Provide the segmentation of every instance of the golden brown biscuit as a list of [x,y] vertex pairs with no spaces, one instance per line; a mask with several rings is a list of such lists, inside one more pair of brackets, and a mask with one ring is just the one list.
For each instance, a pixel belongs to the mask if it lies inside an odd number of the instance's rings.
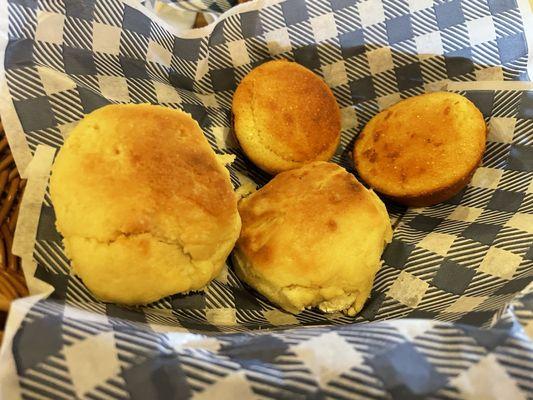
[[317,306],[325,312],[341,311],[349,315],[354,315],[359,312],[369,295],[375,275],[380,265],[380,258],[385,243],[391,240],[391,227],[385,206],[373,192],[363,187],[353,176],[336,164],[324,162],[314,162],[300,168],[278,174],[268,184],[239,203],[239,211],[243,222],[241,234],[233,254],[234,266],[239,277],[275,303],[290,312],[297,313],[306,308]]
[[234,117],[234,128],[236,136],[246,155],[260,168],[272,174],[295,168],[310,162],[319,160],[328,161],[333,155],[340,141],[340,110],[330,88],[315,74],[299,64],[283,60],[278,60],[265,63],[251,71],[238,86],[233,98],[232,110]]
[[197,123],[186,113],[159,106],[145,105],[111,105],[99,109],[86,116],[74,129],[59,152],[53,166],[50,185],[51,195],[57,218],[57,228],[64,237],[64,244],[74,270],[94,294],[102,300],[128,304],[141,304],[153,301],[174,293],[201,289],[219,273],[239,234],[240,226],[236,197],[229,179],[229,173],[217,159]]
[[369,121],[355,143],[354,150],[354,160],[356,168],[361,178],[377,191],[398,202],[410,206],[426,206],[438,203],[451,198],[467,184],[481,160],[485,148],[486,136],[486,126],[481,112],[465,97],[454,93],[438,92],[413,97],[402,101],[379,113]]

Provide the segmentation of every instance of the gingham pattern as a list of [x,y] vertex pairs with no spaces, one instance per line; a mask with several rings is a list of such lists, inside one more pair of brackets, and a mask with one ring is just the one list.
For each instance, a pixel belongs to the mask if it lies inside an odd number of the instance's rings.
[[[484,112],[489,128],[487,147],[482,164],[466,188],[451,200],[432,207],[406,210],[394,209],[398,218],[392,241],[384,252],[382,269],[377,274],[371,298],[355,321],[370,321],[406,317],[435,319],[486,327],[504,306],[531,281],[533,270],[533,175],[531,162],[533,91],[474,90],[460,92],[473,101]],[[311,309],[295,316],[286,314],[278,323],[278,310],[241,283],[230,268],[228,274],[216,280],[203,293],[171,296],[148,306],[134,319],[150,323],[164,320],[164,324],[183,326],[191,330],[234,331],[297,325],[337,324],[354,323],[354,318],[339,315],[329,316]],[[69,273],[68,259],[64,255],[60,236],[55,229],[53,208],[47,195],[42,208],[34,256],[38,264],[36,276],[55,285],[54,297],[94,311],[96,301],[78,278]],[[96,311],[127,318],[132,317],[128,310],[108,304]],[[232,175],[244,179],[246,171],[232,168]],[[172,310],[162,317],[159,310]]]
[[[236,385],[248,395],[279,398],[292,393],[308,396],[401,398],[432,394],[444,398],[470,395],[468,381],[489,372],[501,378],[503,389],[519,398],[533,395],[533,384],[524,371],[531,371],[531,342],[506,325],[498,335],[460,325],[410,321],[353,325],[353,321],[376,321],[410,316],[487,327],[531,280],[533,262],[532,237],[533,193],[531,155],[533,108],[531,91],[463,91],[483,111],[491,130],[483,164],[466,190],[444,204],[424,209],[389,208],[397,223],[392,244],[388,247],[369,302],[357,319],[311,311],[295,316],[283,313],[240,283],[230,269],[228,275],[212,283],[204,293],[169,297],[139,311],[97,302],[77,278],[70,275],[48,194],[43,201],[34,255],[38,265],[35,276],[55,286],[54,301],[40,301],[27,316],[13,346],[24,396],[106,396],[150,398],[156,395],[146,377],[158,370],[163,398],[175,394],[209,396]],[[309,67],[327,81],[341,106],[343,121],[341,145],[334,159],[350,169],[348,152],[355,136],[372,115],[397,100],[434,89],[450,81],[525,79],[528,56],[519,9],[514,1],[414,1],[296,0],[256,3],[250,11],[222,19],[208,36],[196,39],[177,38],[128,2],[98,0],[79,7],[77,1],[8,2],[9,41],[4,62],[12,102],[32,153],[38,145],[59,147],[73,125],[86,113],[105,104],[121,102],[150,102],[183,109],[198,120],[215,151],[238,156],[230,171],[235,187],[251,179],[261,186],[268,178],[246,160],[229,133],[230,104],[234,87],[251,68],[269,58],[289,58]],[[179,328],[216,336],[195,347],[173,344],[180,336],[154,333]],[[80,370],[79,361],[90,353],[107,360],[107,368],[95,372],[91,386]],[[223,335],[219,333],[299,326],[309,327],[283,333]],[[47,343],[38,351],[22,341],[39,331]],[[322,377],[320,364],[334,375]],[[522,352],[527,361],[514,359],[516,352]],[[327,357],[330,349],[335,349],[336,358]]]
[[[109,315],[87,313],[77,308],[50,300],[32,305],[14,339],[14,352],[22,398],[155,399],[179,398],[212,399],[258,398],[263,399],[387,399],[528,399],[533,393],[533,343],[521,327],[533,321],[523,316],[519,323],[513,313],[507,313],[488,331],[471,326],[409,319],[328,327],[323,326],[251,333],[238,333],[210,336],[172,331],[164,326],[149,326]],[[516,300],[516,312],[533,299],[531,293]],[[24,307],[24,299],[15,302],[13,313]],[[40,346],[33,345],[38,336]],[[525,312],[531,314],[531,307],[526,307]]]
[[176,8],[188,11],[204,12],[204,11],[217,13],[221,13],[228,10],[232,7],[237,4],[237,0],[146,0],[150,5],[157,1],[170,4],[176,7]]

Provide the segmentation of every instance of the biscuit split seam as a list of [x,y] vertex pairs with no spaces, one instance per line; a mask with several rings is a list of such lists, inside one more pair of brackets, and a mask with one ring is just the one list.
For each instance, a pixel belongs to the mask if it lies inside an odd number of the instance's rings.
[[178,239],[174,240],[167,238],[163,238],[153,234],[151,231],[147,231],[143,232],[138,232],[132,233],[122,232],[114,237],[107,240],[102,240],[92,237],[77,235],[66,236],[65,239],[69,240],[72,239],[80,239],[95,242],[98,244],[106,245],[110,245],[116,243],[121,239],[126,238],[126,239],[140,237],[146,235],[151,239],[155,239],[156,242],[173,246],[176,246],[185,256],[189,258],[189,261],[193,261],[193,257],[189,252],[185,251],[185,248],[182,242]]

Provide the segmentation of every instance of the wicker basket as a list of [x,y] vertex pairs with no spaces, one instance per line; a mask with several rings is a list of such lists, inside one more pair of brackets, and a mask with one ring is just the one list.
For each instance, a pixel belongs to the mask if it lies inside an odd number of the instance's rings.
[[16,167],[2,126],[0,121],[0,235],[0,343],[3,335],[3,329],[11,301],[19,297],[29,295],[21,269],[19,258],[13,255],[11,250],[20,202],[26,182],[26,180],[21,179],[18,171]]

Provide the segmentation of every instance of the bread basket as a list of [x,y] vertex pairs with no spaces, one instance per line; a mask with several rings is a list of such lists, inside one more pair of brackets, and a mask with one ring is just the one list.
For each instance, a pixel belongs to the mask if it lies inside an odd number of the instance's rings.
[[25,282],[20,263],[20,258],[13,255],[11,248],[18,215],[19,208],[26,181],[21,178],[15,164],[3,127],[0,121],[0,189],[1,193],[0,202],[0,342],[3,335],[3,329],[11,301],[19,297],[29,295]]

